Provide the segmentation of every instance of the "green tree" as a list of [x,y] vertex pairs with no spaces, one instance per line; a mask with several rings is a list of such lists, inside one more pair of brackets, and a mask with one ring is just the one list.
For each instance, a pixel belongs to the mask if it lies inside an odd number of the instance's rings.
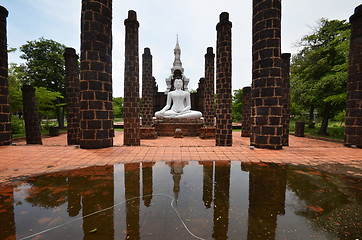
[[113,100],[113,107],[114,117],[119,118],[123,118],[123,114],[124,104],[123,106],[124,101],[123,97],[114,97]]
[[328,120],[345,108],[348,62],[349,51],[350,29],[350,24],[344,20],[330,20],[322,18],[312,34],[306,36],[301,39],[298,45],[302,46],[302,50],[292,58],[291,73],[291,101],[295,104],[299,105],[304,109],[310,113],[310,117],[313,117],[313,112],[316,108],[322,117],[322,124],[318,134],[327,135]]
[[232,97],[232,116],[233,122],[241,122],[242,118],[242,108],[243,90],[241,89],[237,89],[239,90],[234,90],[234,94]]
[[[26,65],[18,65],[14,63],[10,63],[8,71],[9,92],[10,98],[10,110],[12,114],[22,115],[23,108],[22,93],[21,89],[24,84],[22,80],[25,74],[24,70]],[[47,118],[54,117],[55,113],[56,105],[53,103],[58,99],[64,99],[60,92],[53,92],[48,90],[44,87],[35,87],[36,93],[36,98],[38,111],[40,118]]]
[[[55,41],[42,38],[38,40],[32,41],[27,41],[27,43],[21,46],[20,49],[23,53],[20,57],[26,61],[22,83],[30,84],[36,87],[42,87],[51,92],[59,92],[63,96],[65,96],[65,66],[63,54],[66,46]],[[64,106],[65,104],[62,98],[58,97],[55,102],[57,110],[57,115],[58,123],[60,128],[64,128]],[[60,110],[63,105],[63,111]]]

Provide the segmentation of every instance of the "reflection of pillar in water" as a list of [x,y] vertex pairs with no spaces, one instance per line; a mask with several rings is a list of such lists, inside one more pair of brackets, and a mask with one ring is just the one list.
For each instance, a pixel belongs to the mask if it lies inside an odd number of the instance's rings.
[[275,239],[275,233],[277,225],[277,214],[285,214],[285,202],[286,180],[286,171],[277,166],[270,165],[268,166],[252,166],[246,167],[249,172],[249,201],[248,234],[247,240],[262,239]]
[[[82,195],[83,217],[103,209],[108,208],[114,205],[114,170],[113,166],[97,166],[93,167],[90,167],[80,171],[80,176],[83,177]],[[114,233],[114,226],[113,217],[114,213],[113,208],[105,211],[85,218],[83,218],[83,225],[84,239],[113,239]],[[96,233],[92,233],[93,229],[97,229]]]
[[0,186],[0,239],[10,239],[8,240],[16,239],[15,236],[15,226],[14,215],[13,194],[13,186],[9,185],[4,185],[6,186]]
[[227,239],[229,214],[229,198],[230,176],[230,162],[215,162],[215,171],[214,194],[214,201],[213,232],[212,237],[215,239]]
[[199,163],[202,165],[203,165],[203,199],[204,205],[206,208],[210,208],[212,203],[212,199],[213,181],[213,162],[209,161],[203,161]]
[[126,215],[127,235],[125,239],[140,239],[140,235],[139,233],[140,227],[139,222],[140,194],[140,165],[141,164],[137,163],[124,164],[124,171],[125,191],[126,211]]
[[71,171],[70,173],[69,171],[67,183],[68,181],[68,204],[67,211],[70,217],[74,217],[78,215],[81,209],[81,190],[83,186],[83,182],[81,181],[85,180],[79,175],[77,169],[76,171]]
[[142,198],[146,207],[149,207],[151,204],[153,189],[153,175],[152,168],[155,163],[142,163],[142,178],[143,194],[142,192],[143,197]]
[[177,163],[173,162],[169,164],[171,169],[170,172],[172,175],[173,180],[174,184],[173,190],[175,198],[176,202],[177,201],[180,190],[180,183],[181,177],[183,173],[183,169],[185,165],[185,163],[181,162]]

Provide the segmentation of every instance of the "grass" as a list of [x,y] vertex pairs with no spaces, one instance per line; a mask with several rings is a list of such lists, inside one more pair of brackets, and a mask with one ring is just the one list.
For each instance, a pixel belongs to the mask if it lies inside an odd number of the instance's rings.
[[[322,124],[317,122],[315,125],[315,128],[308,128],[308,126],[306,123],[304,131],[306,137],[307,136],[311,136],[322,137],[331,139],[344,140],[344,125],[340,126],[340,123],[335,121],[329,121],[327,132],[330,135],[319,135],[318,132]],[[290,123],[290,133],[294,133],[295,129],[295,122],[293,119]]]

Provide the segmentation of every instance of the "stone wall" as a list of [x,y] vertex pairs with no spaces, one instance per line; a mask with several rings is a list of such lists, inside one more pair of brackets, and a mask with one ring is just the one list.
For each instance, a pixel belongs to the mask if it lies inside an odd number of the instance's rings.
[[41,128],[38,113],[36,101],[35,88],[32,86],[28,85],[24,85],[22,88],[23,104],[23,113],[25,124],[26,136],[26,140],[27,144],[42,144]]
[[217,60],[216,67],[216,133],[215,137],[216,141],[216,146],[232,146],[232,92],[231,83],[232,67],[231,32],[232,24],[229,20],[229,15],[226,11],[220,14],[220,21],[217,25],[216,29],[217,31],[217,52],[216,56]]
[[244,87],[243,90],[242,109],[242,127],[241,136],[244,137],[250,137],[251,133],[251,87]]
[[281,53],[282,65],[282,95],[283,93],[282,100],[282,109],[283,119],[282,117],[283,128],[282,145],[285,146],[289,146],[289,133],[290,111],[290,60],[291,54],[289,53],[283,53],[282,55]]
[[213,52],[213,48],[208,46],[206,55],[205,56],[205,98],[204,102],[205,106],[205,109],[203,113],[205,124],[206,127],[214,127],[215,123],[215,102],[214,98],[215,92],[214,87],[215,83],[214,70],[215,69],[214,64],[215,55]]
[[142,126],[144,127],[148,127],[152,126],[152,118],[154,114],[153,109],[153,86],[154,86],[152,74],[152,56],[149,48],[145,48],[144,50],[142,66]]
[[80,110],[81,127],[80,144],[80,148],[101,148],[113,146],[114,129],[113,128],[113,109],[112,86],[112,0],[82,0],[81,31],[81,76],[80,85],[81,89]]
[[4,7],[0,6],[0,66],[0,145],[10,145],[12,137],[11,132],[11,120],[9,100],[8,77],[8,66],[7,43],[7,21],[8,11]]
[[259,148],[278,149],[282,149],[282,136],[283,132],[282,117],[282,105],[281,70],[281,60],[280,56],[281,52],[281,0],[253,0],[252,41],[252,59],[253,63],[252,70],[252,102],[251,145]]
[[350,51],[349,60],[347,92],[346,118],[345,121],[345,137],[344,144],[347,146],[351,146],[353,145],[362,148],[362,77],[361,79],[362,73],[362,5],[360,5],[355,9],[355,13],[350,17],[351,29]]
[[124,91],[124,145],[131,146],[136,146],[140,145],[140,121],[139,98],[139,76],[138,37],[138,32],[139,24],[137,20],[137,16],[135,11],[130,10],[128,13],[128,17],[124,22],[126,30],[125,33],[125,58]]
[[78,57],[74,48],[66,48],[64,53],[65,65],[66,104],[67,104],[67,145],[79,145],[80,141],[80,89],[79,70]]

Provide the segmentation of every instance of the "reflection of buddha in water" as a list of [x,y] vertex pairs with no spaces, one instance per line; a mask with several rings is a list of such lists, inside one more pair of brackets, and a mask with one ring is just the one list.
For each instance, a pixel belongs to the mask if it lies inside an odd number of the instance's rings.
[[[175,79],[174,84],[174,86],[175,90],[168,93],[167,98],[166,106],[161,110],[155,113],[155,117],[158,118],[188,118],[197,119],[201,118],[202,114],[201,112],[192,110],[191,109],[190,92],[181,90],[183,83],[182,79]],[[171,106],[172,103],[172,108]]]

